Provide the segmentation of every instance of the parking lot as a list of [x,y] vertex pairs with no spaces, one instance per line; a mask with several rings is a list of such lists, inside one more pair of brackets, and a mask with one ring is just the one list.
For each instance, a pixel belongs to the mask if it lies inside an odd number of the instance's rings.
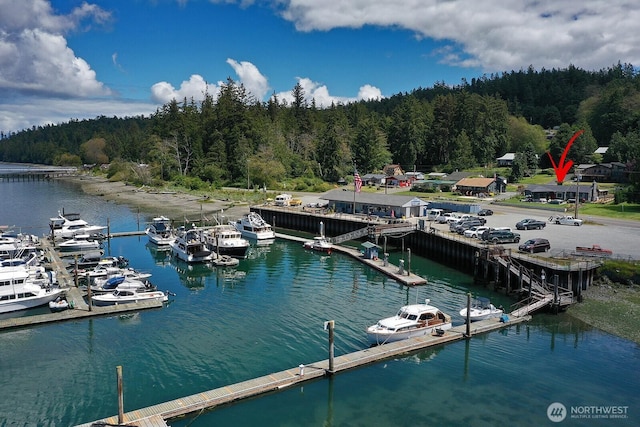
[[[532,238],[540,237],[549,240],[552,249],[546,253],[539,253],[540,256],[561,256],[570,254],[575,251],[576,246],[586,246],[599,245],[603,248],[613,250],[613,257],[640,259],[640,225],[636,222],[577,215],[584,221],[582,226],[559,225],[549,222],[549,218],[557,212],[540,209],[533,209],[496,205],[482,206],[494,210],[494,215],[484,217],[488,220],[486,225],[490,227],[511,227],[512,231],[521,235],[520,243]],[[525,218],[532,218],[546,222],[546,226],[541,230],[517,230],[514,224]],[[449,225],[432,222],[433,227],[444,232],[449,232]],[[502,244],[506,248],[517,250],[518,244]]]

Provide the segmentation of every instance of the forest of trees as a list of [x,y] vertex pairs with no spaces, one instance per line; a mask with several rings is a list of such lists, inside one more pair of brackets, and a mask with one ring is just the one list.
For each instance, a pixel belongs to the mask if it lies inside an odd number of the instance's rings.
[[[150,179],[174,180],[188,177],[215,185],[237,185],[270,186],[289,178],[305,178],[330,182],[352,175],[356,166],[361,174],[379,171],[387,163],[399,163],[405,170],[446,171],[482,166],[489,167],[505,152],[518,152],[514,172],[549,167],[547,150],[557,159],[574,131],[581,129],[585,132],[573,145],[569,156],[576,163],[607,161],[626,162],[634,171],[640,152],[640,78],[630,64],[619,65],[596,72],[571,67],[561,70],[525,70],[482,77],[453,87],[439,84],[375,101],[363,101],[321,109],[307,100],[300,84],[292,88],[293,101],[289,104],[273,96],[266,102],[258,102],[247,93],[243,86],[228,78],[216,98],[206,93],[203,101],[175,100],[164,105],[150,117],[99,118],[33,128],[8,135],[0,133],[0,161],[66,165],[136,162],[150,165]],[[610,146],[603,159],[593,154],[597,146]],[[547,129],[555,129],[555,136],[548,138]]]

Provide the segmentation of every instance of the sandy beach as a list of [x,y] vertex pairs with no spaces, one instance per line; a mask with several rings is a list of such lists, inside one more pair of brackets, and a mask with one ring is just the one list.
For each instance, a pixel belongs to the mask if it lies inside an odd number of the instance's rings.
[[107,200],[137,208],[143,213],[156,216],[163,215],[176,220],[184,220],[197,221],[201,219],[212,221],[216,218],[220,221],[223,217],[225,222],[230,219],[236,219],[249,211],[249,203],[227,200],[217,200],[208,196],[204,196],[175,191],[165,191],[151,187],[136,187],[123,182],[109,180],[103,177],[83,175],[64,179],[79,183],[84,193],[100,196]]

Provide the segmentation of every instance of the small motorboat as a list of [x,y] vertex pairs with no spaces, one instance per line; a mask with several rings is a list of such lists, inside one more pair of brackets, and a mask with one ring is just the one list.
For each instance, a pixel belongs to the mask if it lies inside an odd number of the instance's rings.
[[424,304],[418,304],[408,305],[401,307],[396,315],[380,320],[374,325],[370,326],[367,330],[368,340],[371,345],[377,345],[406,339],[423,336],[434,333],[441,335],[452,326],[451,316],[444,313],[436,307],[429,304],[430,300],[426,299]]
[[[495,318],[499,317],[503,314],[504,310],[500,308],[496,308],[490,301],[488,298],[478,297],[472,301],[469,313],[470,322],[484,320],[491,318]],[[467,309],[466,307],[460,310],[460,316],[466,319],[467,315]]]
[[227,267],[235,266],[239,265],[239,259],[232,257],[228,255],[218,255],[211,261],[213,265],[220,266],[229,266]]
[[91,299],[95,306],[105,306],[129,303],[136,303],[146,301],[157,301],[168,302],[168,296],[165,292],[157,291],[139,292],[133,289],[116,289],[114,292],[105,294],[92,296]]
[[66,298],[62,296],[58,296],[55,300],[53,300],[48,303],[49,307],[52,312],[58,312],[66,310],[70,308],[73,308],[72,304],[68,302]]
[[310,249],[315,251],[322,252],[327,254],[331,254],[333,247],[326,237],[322,236],[316,236],[313,240],[304,242],[303,246],[306,249]]

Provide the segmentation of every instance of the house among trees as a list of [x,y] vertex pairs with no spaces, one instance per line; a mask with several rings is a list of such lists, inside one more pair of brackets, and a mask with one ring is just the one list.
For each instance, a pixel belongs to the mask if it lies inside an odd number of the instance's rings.
[[397,176],[405,174],[400,165],[396,164],[388,164],[390,165],[386,165],[383,169],[383,172],[388,176]]
[[589,164],[581,164],[576,167],[576,174],[581,175],[581,181],[585,181],[589,182],[593,181],[602,182],[626,182],[628,177],[628,172],[626,164],[619,162],[610,162],[612,163]]
[[383,174],[366,174],[361,177],[363,181],[366,185],[380,186],[384,186],[387,175]]
[[[547,199],[547,201],[552,200],[561,200],[566,201],[572,199],[578,199],[582,202],[586,201],[590,202],[597,201],[602,195],[607,195],[600,192],[595,181],[590,184],[586,183],[579,185],[573,184],[563,185],[552,184],[542,185],[530,185],[524,190],[524,194],[533,200]],[[576,197],[577,191],[578,193],[578,197]]]
[[498,158],[496,158],[497,166],[502,167],[511,167],[513,164],[515,157],[516,153],[510,152],[511,153],[506,153],[502,156]]
[[394,176],[390,176],[386,178],[386,182],[389,187],[410,187],[415,179],[416,178],[406,175],[396,175]]
[[420,172],[406,172],[405,175],[412,178],[414,181],[417,180],[424,180],[425,178],[425,177],[424,173]]
[[468,196],[487,196],[498,191],[496,185],[496,180],[493,178],[463,178],[456,183],[453,190]]

